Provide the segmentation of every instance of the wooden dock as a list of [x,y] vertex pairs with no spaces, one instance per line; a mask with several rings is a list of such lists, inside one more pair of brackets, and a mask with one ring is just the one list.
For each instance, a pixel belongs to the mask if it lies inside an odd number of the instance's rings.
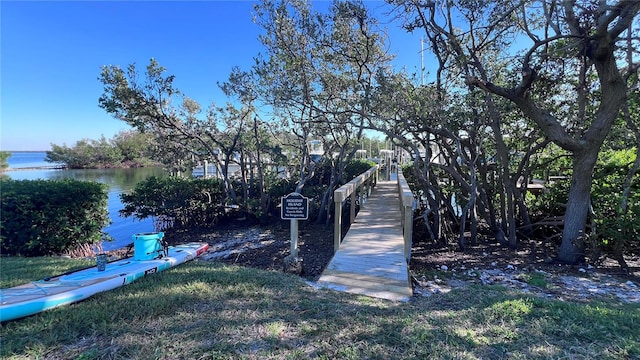
[[412,290],[406,258],[400,207],[400,198],[396,181],[379,181],[367,201],[362,207],[341,243],[340,247],[322,274],[318,281],[319,286],[341,291],[396,301],[407,301],[412,295]]

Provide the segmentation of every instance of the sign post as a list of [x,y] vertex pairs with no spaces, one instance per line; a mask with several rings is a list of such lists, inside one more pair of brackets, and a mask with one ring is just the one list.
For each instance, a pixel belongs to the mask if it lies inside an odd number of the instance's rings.
[[293,192],[281,198],[281,218],[284,220],[290,220],[291,222],[290,226],[291,232],[291,255],[293,259],[297,258],[298,246],[298,220],[308,220],[308,199],[297,192]]

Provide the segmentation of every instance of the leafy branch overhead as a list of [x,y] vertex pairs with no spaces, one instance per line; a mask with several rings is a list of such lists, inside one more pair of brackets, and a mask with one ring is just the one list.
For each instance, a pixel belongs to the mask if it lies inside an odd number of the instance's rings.
[[[483,120],[489,125],[496,145],[497,159],[503,164],[502,181],[507,202],[507,215],[502,218],[503,229],[496,227],[494,232],[507,232],[513,244],[516,233],[516,205],[526,226],[526,206],[515,185],[526,173],[511,174],[506,165],[513,150],[505,146],[503,130],[509,126],[510,109],[517,109],[520,123],[531,129],[536,129],[556,146],[568,152],[572,158],[572,178],[568,196],[559,260],[573,263],[584,258],[586,226],[589,214],[592,177],[598,155],[628,99],[630,74],[637,72],[638,36],[637,19],[640,3],[633,1],[590,1],[578,3],[574,1],[540,1],[528,2],[504,0],[471,2],[408,2],[390,1],[404,17],[407,29],[423,31],[439,61],[437,85],[444,87],[440,75],[468,88],[469,94],[477,97],[477,105],[483,108],[473,115],[478,118],[476,134],[480,134]],[[464,82],[456,81],[461,76]]]
[[[636,152],[640,141],[638,76],[640,52],[639,1],[502,0],[452,1],[411,1],[387,0],[392,21],[381,21],[366,1],[335,1],[322,13],[305,0],[265,0],[254,6],[253,20],[263,31],[259,38],[263,46],[250,69],[234,68],[226,81],[218,84],[230,100],[223,108],[212,104],[206,110],[174,87],[174,76],[152,59],[142,75],[135,67],[104,66],[100,78],[105,90],[98,102],[106,112],[155,138],[157,156],[176,173],[208,160],[224,180],[225,201],[263,215],[270,208],[269,189],[278,177],[293,181],[300,192],[309,184],[322,184],[318,194],[319,222],[329,222],[332,191],[345,182],[346,168],[357,152],[381,136],[379,150],[393,150],[397,161],[411,166],[412,186],[420,203],[416,223],[425,228],[422,240],[456,244],[463,250],[483,235],[515,248],[524,238],[561,238],[558,260],[574,264],[583,260],[591,240],[601,238],[592,214],[601,210],[592,200],[599,156],[606,150]],[[427,45],[428,67],[414,74],[398,69],[389,50],[394,40],[383,24],[420,34]],[[546,191],[552,179],[568,179],[563,211],[539,208],[536,196],[527,190],[542,182]],[[622,224],[629,210],[640,160],[634,160],[624,177],[617,177],[620,209],[615,215]],[[540,224],[552,212],[563,220],[558,233]],[[314,160],[308,144],[321,144],[325,155]],[[371,150],[367,157],[381,156]],[[232,165],[240,170],[231,175]]]

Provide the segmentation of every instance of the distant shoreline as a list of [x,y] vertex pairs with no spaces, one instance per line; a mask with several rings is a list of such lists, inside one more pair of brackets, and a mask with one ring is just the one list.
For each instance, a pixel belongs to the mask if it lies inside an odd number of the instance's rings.
[[1,151],[13,153],[45,153],[50,151],[52,150],[0,150]]
[[39,170],[57,170],[66,169],[68,168],[64,165],[53,165],[49,166],[38,166],[30,167],[10,168],[2,169],[1,171],[5,172],[14,171],[18,171]]
[[0,169],[0,173],[5,172],[10,172],[36,170],[68,170],[72,169],[79,170],[79,169],[86,170],[112,169],[124,169],[141,168],[154,167],[158,167],[161,165],[145,166],[140,166],[122,165],[118,166],[99,167],[93,168],[71,168],[66,165],[49,165],[25,167]]

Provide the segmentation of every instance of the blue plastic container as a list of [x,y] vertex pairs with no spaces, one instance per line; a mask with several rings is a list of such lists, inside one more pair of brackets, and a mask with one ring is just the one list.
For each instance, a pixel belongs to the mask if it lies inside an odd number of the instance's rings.
[[154,232],[152,233],[139,233],[133,235],[134,247],[134,260],[152,260],[161,256],[163,252],[163,248],[160,240],[164,237],[164,232]]

